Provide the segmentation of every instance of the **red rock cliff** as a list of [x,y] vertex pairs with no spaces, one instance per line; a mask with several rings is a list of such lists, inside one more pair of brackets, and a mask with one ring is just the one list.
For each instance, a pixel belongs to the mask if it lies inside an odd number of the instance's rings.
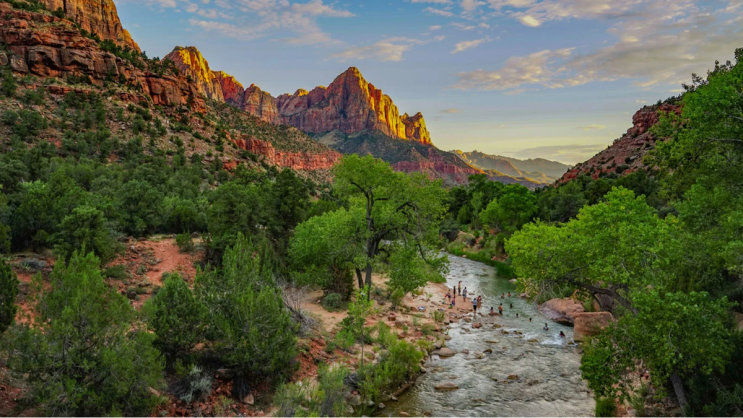
[[405,127],[406,138],[415,140],[427,145],[432,145],[429,132],[427,130],[425,122],[421,113],[417,112],[413,117],[409,117],[407,113],[402,116],[402,120]]
[[648,130],[658,122],[661,112],[673,112],[677,114],[681,114],[681,106],[674,104],[664,103],[660,105],[645,106],[633,115],[633,126],[621,137],[608,147],[597,154],[586,162],[579,164],[564,174],[558,181],[562,183],[570,181],[581,175],[589,175],[596,180],[603,173],[629,174],[639,169],[644,168],[643,159],[646,153],[655,147],[656,139]]
[[173,61],[181,73],[185,76],[190,77],[197,87],[200,93],[204,94],[208,98],[222,102],[225,101],[221,86],[216,76],[211,70],[208,63],[201,54],[197,48],[190,46],[185,48],[178,46],[163,58]]
[[[16,10],[6,3],[0,3],[0,13],[6,18],[0,21],[0,43],[6,44],[12,54],[9,58],[11,69],[17,73],[34,75],[42,77],[65,77],[69,75],[87,75],[94,84],[102,85],[107,78],[126,82],[121,87],[118,95],[124,99],[138,100],[149,97],[154,104],[171,106],[188,105],[195,111],[202,112],[206,111],[205,103],[194,84],[188,83],[184,76],[162,75],[138,69],[126,61],[100,49],[96,42],[83,36],[66,20],[43,14]],[[0,53],[0,60],[8,58],[4,53]]]
[[282,119],[278,111],[276,99],[267,92],[262,91],[258,86],[251,84],[250,88],[245,89],[239,108],[269,123],[278,124],[282,123]]
[[65,13],[66,17],[75,22],[81,25],[83,29],[96,34],[102,39],[112,40],[123,47],[129,47],[140,52],[139,46],[132,39],[128,31],[122,27],[117,11],[116,7],[113,0],[41,0],[51,12],[61,8]]
[[215,80],[219,85],[223,95],[225,102],[239,108],[242,102],[245,89],[241,83],[236,80],[233,76],[221,71],[212,72],[216,79]]
[[257,155],[264,156],[269,164],[290,168],[296,170],[312,171],[322,169],[330,169],[343,155],[333,151],[322,153],[292,152],[282,151],[277,151],[270,142],[260,140],[253,138],[248,139],[238,139],[233,141],[239,148],[249,151]]

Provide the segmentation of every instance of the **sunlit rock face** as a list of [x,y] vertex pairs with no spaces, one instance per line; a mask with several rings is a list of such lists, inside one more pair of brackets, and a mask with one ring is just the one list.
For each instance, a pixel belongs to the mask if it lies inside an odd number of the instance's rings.
[[250,88],[245,89],[239,108],[269,123],[278,124],[282,123],[282,119],[278,111],[276,99],[267,92],[262,91],[258,86],[251,84]]
[[321,153],[293,152],[276,150],[270,142],[260,140],[253,138],[235,139],[233,141],[237,147],[251,152],[256,155],[263,156],[269,164],[290,168],[296,170],[310,171],[328,169],[332,168],[340,159],[342,154],[332,151]]
[[603,150],[587,161],[577,165],[562,176],[558,181],[564,183],[575,179],[581,175],[588,175],[595,179],[599,178],[602,174],[615,173],[623,175],[629,174],[645,167],[643,158],[650,150],[654,149],[657,141],[665,138],[657,138],[650,132],[650,128],[658,123],[661,112],[680,114],[682,109],[680,105],[672,103],[664,103],[659,105],[645,106],[635,113],[633,117],[633,125],[626,133],[607,148]]
[[401,116],[397,107],[390,97],[365,80],[357,68],[351,67],[337,77],[327,88],[320,86],[309,92],[300,89],[292,95],[283,95],[278,98],[279,109],[285,122],[307,132],[319,133],[337,130],[348,134],[364,131],[379,131],[395,139],[411,139],[426,144],[432,143],[420,112],[413,117]]
[[[140,88],[136,91],[122,91],[118,93],[120,99],[137,103],[150,99],[155,105],[174,106],[186,105],[196,112],[202,112],[206,110],[205,102],[193,83],[189,83],[185,77],[168,74],[160,75],[137,68],[128,61],[102,49],[95,40],[82,36],[79,30],[67,19],[61,19],[47,14],[35,13],[12,9],[8,3],[0,3],[0,14],[5,17],[0,27],[0,43],[5,45],[10,53],[0,52],[0,61],[8,59],[11,69],[18,74],[30,74],[41,77],[49,77],[88,76],[93,84],[101,86],[112,78]],[[49,91],[54,94],[67,94],[72,88],[68,86],[49,86]]]
[[242,102],[245,89],[244,89],[243,85],[232,76],[222,71],[212,71],[215,78],[215,82],[220,86],[225,102],[239,108]]
[[178,46],[163,58],[173,61],[183,76],[190,77],[196,86],[199,92],[208,98],[222,102],[225,101],[221,85],[214,72],[212,72],[207,61],[196,47],[191,46],[185,47]]
[[80,25],[81,28],[91,33],[96,33],[102,40],[111,40],[123,47],[127,47],[140,52],[139,46],[132,39],[128,31],[123,28],[119,18],[115,4],[112,0],[41,0],[48,10],[53,11],[60,9],[64,11],[67,18]]

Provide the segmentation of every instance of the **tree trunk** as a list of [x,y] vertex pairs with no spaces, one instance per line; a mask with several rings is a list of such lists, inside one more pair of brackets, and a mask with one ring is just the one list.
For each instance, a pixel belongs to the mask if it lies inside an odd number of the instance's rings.
[[367,300],[370,300],[372,279],[372,264],[368,263],[366,267],[366,272],[365,270],[366,276],[366,281],[365,285],[367,286]]
[[676,371],[671,374],[670,379],[672,384],[680,406],[681,406],[683,415],[686,416],[686,407],[688,403],[686,396],[685,391],[682,380],[678,375]]
[[364,286],[364,284],[361,270],[359,268],[355,268],[357,278],[359,289],[362,289]]

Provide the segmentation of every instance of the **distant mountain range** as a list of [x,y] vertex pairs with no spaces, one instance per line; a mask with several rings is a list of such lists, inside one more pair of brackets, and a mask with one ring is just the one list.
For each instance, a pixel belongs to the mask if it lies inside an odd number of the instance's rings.
[[464,161],[473,166],[482,170],[492,172],[496,172],[504,176],[509,176],[518,180],[531,181],[537,184],[547,184],[552,183],[558,179],[571,169],[571,166],[558,162],[540,158],[523,160],[504,156],[486,154],[478,151],[466,152],[458,150],[449,151],[458,156]]

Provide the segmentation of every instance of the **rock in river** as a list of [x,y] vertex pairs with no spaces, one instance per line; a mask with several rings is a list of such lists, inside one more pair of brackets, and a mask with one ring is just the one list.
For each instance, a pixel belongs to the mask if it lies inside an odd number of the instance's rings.
[[445,358],[454,356],[456,353],[456,352],[446,347],[444,347],[440,349],[438,354],[440,358]]
[[452,382],[446,382],[435,386],[436,391],[437,390],[455,390],[460,389],[458,385]]

